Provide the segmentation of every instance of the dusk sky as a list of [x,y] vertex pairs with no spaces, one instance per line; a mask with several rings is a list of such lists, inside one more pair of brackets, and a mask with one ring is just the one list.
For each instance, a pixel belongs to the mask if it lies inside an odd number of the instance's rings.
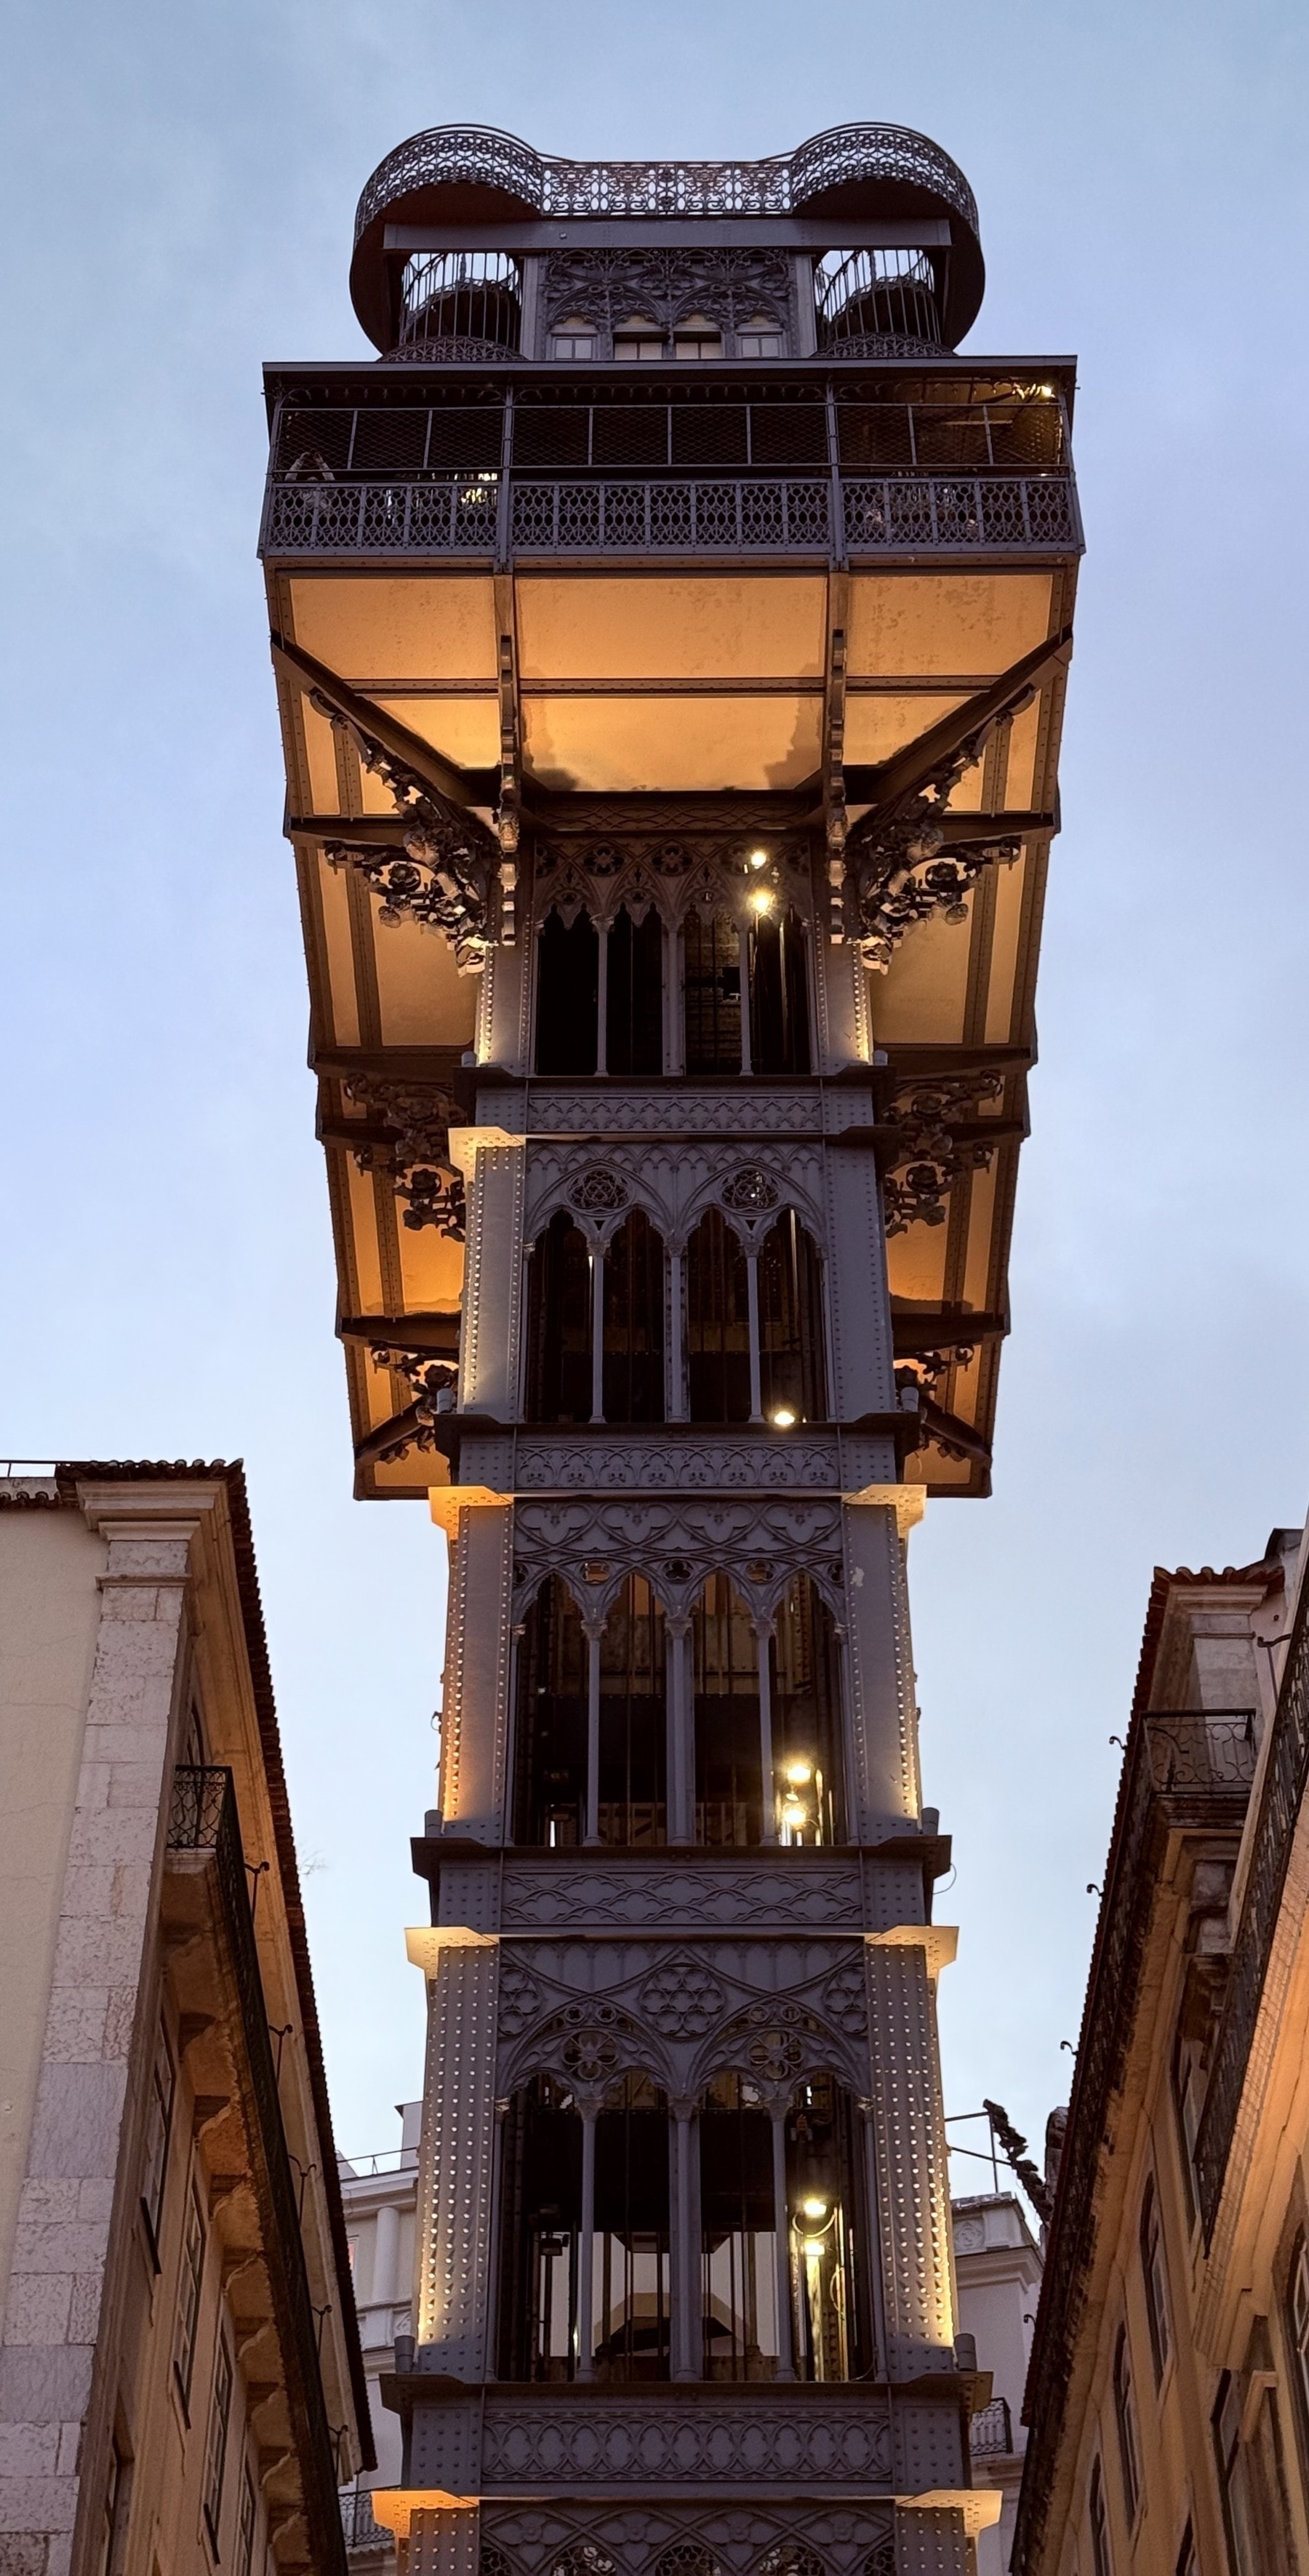
[[910,1551],[926,1794],[955,1838],[957,1874],[936,1909],[962,1936],[941,1994],[947,2110],[998,2097],[1036,2141],[1068,2086],[1114,1791],[1152,1566],[1250,1561],[1309,1505],[1309,899],[1304,855],[1308,14],[1293,0],[936,0],[935,7],[696,0],[643,8],[577,0],[438,6],[391,0],[47,0],[9,14],[0,157],[6,301],[4,1007],[11,1071],[4,1151],[4,1451],[17,1457],[245,1457],[340,2147],[387,2147],[421,2078],[422,1992],[402,1939],[426,1904],[407,1849],[431,1801],[443,1642],[444,1544],[417,1505],[354,1505],[326,1190],[305,1056],[307,1007],[256,546],[265,454],[260,361],[368,356],[345,291],[355,199],[382,154],[421,126],[471,118],[571,157],[762,156],[856,118],[921,127],[959,160],[977,194],[990,284],[967,350],[1079,356],[1074,442],[1087,536],[1038,1006],[1041,1046],[1020,1183],[992,1501],[933,1503]]

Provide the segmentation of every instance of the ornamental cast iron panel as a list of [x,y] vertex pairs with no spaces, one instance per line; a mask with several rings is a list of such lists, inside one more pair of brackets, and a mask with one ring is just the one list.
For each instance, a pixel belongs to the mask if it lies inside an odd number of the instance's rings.
[[[822,553],[831,552],[831,487],[825,479],[613,480],[578,478],[510,483],[508,545],[510,553]],[[1071,477],[1040,478],[863,480],[843,485],[844,541],[853,554],[1079,552],[1083,540]],[[440,482],[372,484],[275,482],[270,487],[260,552],[274,556],[493,555],[497,549],[499,477],[489,474]]]
[[793,154],[755,161],[576,162],[539,154],[519,138],[492,128],[451,126],[420,132],[384,158],[361,193],[356,216],[355,241],[399,198],[420,187],[463,183],[497,188],[540,215],[636,214],[647,215],[782,214],[801,210],[822,192],[860,181],[894,181],[929,190],[954,208],[975,235],[978,229],[977,203],[962,171],[935,143],[913,129],[862,123],[834,128],[806,141]]

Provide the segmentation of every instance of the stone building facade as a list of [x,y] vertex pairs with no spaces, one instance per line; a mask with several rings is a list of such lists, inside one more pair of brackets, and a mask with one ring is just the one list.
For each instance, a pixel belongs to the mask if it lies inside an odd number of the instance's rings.
[[1155,1574],[1083,2022],[1028,2387],[1029,2432],[1013,2565],[1021,2576],[1115,2576],[1135,2566],[1190,2576],[1289,2576],[1309,2566],[1309,2088],[1304,2041],[1309,1995],[1309,1609],[1303,1533],[1279,1528],[1251,1566]]
[[8,2576],[198,2576],[345,2571],[336,2488],[371,2448],[327,2098],[242,1477],[239,1468],[72,1464],[0,1481],[0,2260],[0,2565]]

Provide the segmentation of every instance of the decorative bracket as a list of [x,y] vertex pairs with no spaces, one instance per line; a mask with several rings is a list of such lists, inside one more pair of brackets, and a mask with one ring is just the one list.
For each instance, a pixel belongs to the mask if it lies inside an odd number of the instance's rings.
[[461,971],[478,971],[495,939],[493,886],[500,855],[493,834],[472,808],[464,776],[422,739],[297,647],[274,634],[272,645],[275,662],[305,693],[314,709],[351,742],[364,769],[381,780],[396,803],[399,844],[378,844],[370,834],[324,841],[324,853],[330,865],[351,867],[382,900],[381,920],[391,926],[407,916],[441,931],[452,944]]
[[460,1114],[452,1096],[434,1085],[415,1086],[360,1073],[344,1083],[346,1098],[378,1113],[386,1131],[384,1140],[367,1134],[349,1146],[360,1171],[384,1170],[391,1178],[398,1198],[406,1201],[402,1222],[411,1231],[430,1225],[447,1238],[463,1241],[466,1223],[464,1174],[450,1157],[449,1127]]
[[1072,630],[1067,628],[1020,659],[988,689],[966,701],[881,766],[873,806],[850,831],[847,853],[855,874],[857,927],[854,934],[867,966],[886,973],[897,947],[910,926],[939,912],[952,922],[966,919],[966,895],[986,866],[1017,859],[1022,837],[1004,829],[1004,819],[983,814],[946,817],[949,797],[967,770],[978,761],[992,732],[1031,703],[1041,682],[1069,660]]
[[[946,1201],[955,1181],[966,1172],[988,1169],[1001,1134],[986,1133],[994,1122],[977,1117],[982,1104],[1003,1099],[1004,1074],[976,1068],[958,1073],[901,1078],[883,1115],[883,1132],[890,1131],[882,1177],[885,1225],[888,1239],[905,1232],[916,1222],[938,1227],[946,1219]],[[1012,1132],[1006,1120],[1001,1133]]]

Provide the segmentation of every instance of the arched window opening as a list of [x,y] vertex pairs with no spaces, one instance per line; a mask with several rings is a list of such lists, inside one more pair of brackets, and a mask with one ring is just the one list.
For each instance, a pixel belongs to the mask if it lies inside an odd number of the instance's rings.
[[582,911],[567,925],[553,909],[542,924],[537,945],[536,1071],[543,1075],[570,1077],[596,1074],[597,1060],[599,941],[595,926]]
[[869,2312],[866,2209],[857,2113],[849,2093],[829,2074],[819,2074],[796,2086],[785,2127],[786,2188],[790,2219],[795,2363],[798,2377],[815,2382],[866,2376],[875,2364]]
[[749,931],[749,951],[751,1064],[756,1074],[787,1076],[806,1074],[811,1070],[807,966],[803,926],[794,908],[758,915]]
[[701,2306],[705,2378],[721,2380],[759,2380],[776,2378],[779,2360],[777,2239],[772,2124],[758,2087],[735,2072],[725,2072],[711,2083],[700,2110]]
[[577,1606],[558,1577],[549,1577],[529,1609],[519,1649],[516,1724],[514,1839],[520,1844],[557,1849],[582,1843],[585,1829],[588,1696],[588,1650]]
[[553,2075],[537,2074],[512,2096],[504,2121],[500,2197],[500,2292],[499,2377],[511,2381],[564,2381],[574,2376],[576,2366],[582,2169],[582,2119],[570,2091]]
[[688,1075],[738,1074],[742,1070],[740,941],[735,923],[724,913],[707,916],[692,910],[684,923],[684,1010],[685,1066]]
[[669,2375],[670,2260],[669,2233],[669,2128],[666,2098],[647,2076],[633,2071],[611,2086],[596,2120],[591,2338],[595,2378],[612,2381],[664,2379]]
[[690,1238],[686,1258],[686,1339],[690,1420],[706,1422],[748,1421],[751,1416],[751,1360],[747,1256],[739,1239],[718,1209],[707,1210]]
[[795,1577],[779,1607],[771,1650],[771,1701],[775,1775],[779,1793],[778,1836],[784,1844],[829,1846],[845,1839],[841,1707],[837,1643],[831,1613],[808,1575]]
[[526,1419],[537,1422],[586,1422],[591,1419],[593,1400],[592,1330],[593,1320],[591,1254],[584,1236],[564,1209],[557,1212],[531,1250],[529,1265],[527,1350]]
[[605,1247],[603,1281],[603,1416],[608,1423],[655,1423],[665,1419],[664,1338],[665,1310],[665,1269],[663,1241],[642,1209],[633,1209]]
[[666,1842],[666,1701],[664,1616],[646,1578],[631,1574],[608,1617],[600,1647],[599,1835],[602,1843],[621,1846],[660,1846]]
[[749,1847],[761,1842],[763,1820],[758,1643],[749,1613],[725,1574],[711,1575],[694,1609],[692,1623],[694,1702],[696,1841],[712,1847]]
[[761,1406],[766,1419],[789,1426],[797,1421],[823,1421],[827,1413],[821,1262],[814,1241],[793,1210],[785,1210],[770,1229],[760,1250],[758,1276]]
[[663,1071],[663,927],[653,906],[639,924],[621,907],[607,934],[606,1069],[611,1076],[658,1076]]

